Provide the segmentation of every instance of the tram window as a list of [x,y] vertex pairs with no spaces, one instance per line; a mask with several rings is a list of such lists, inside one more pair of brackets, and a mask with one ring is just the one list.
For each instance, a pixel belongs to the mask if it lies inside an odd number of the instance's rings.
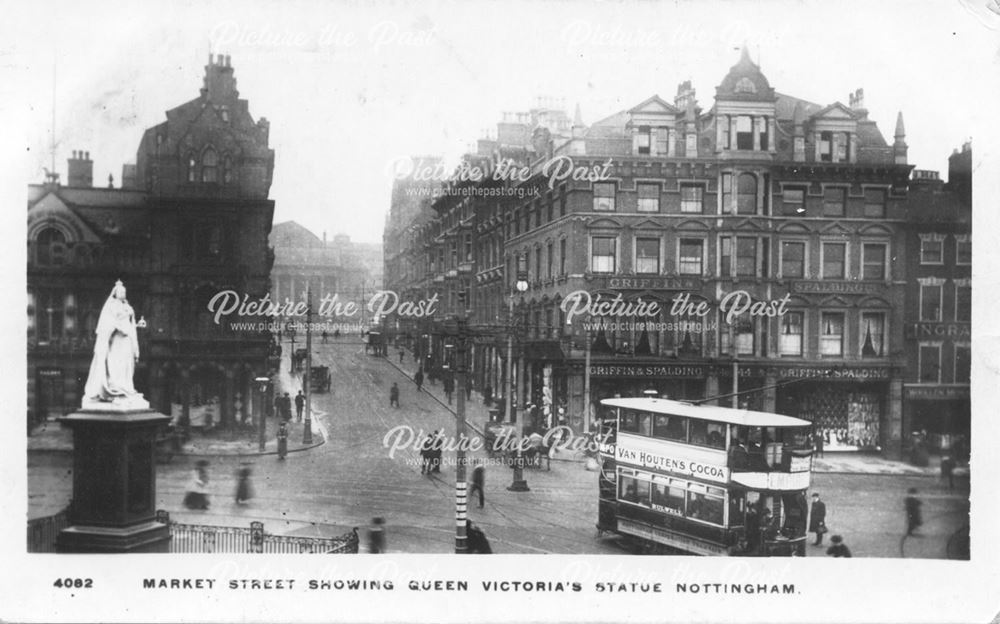
[[686,441],[687,434],[687,418],[669,415],[659,414],[654,416],[653,425],[653,437],[670,440]]
[[645,436],[650,436],[651,413],[645,412],[623,411],[621,417],[621,431],[626,432],[634,433]]
[[638,413],[631,411],[623,410],[621,414],[620,421],[621,425],[620,426],[621,431],[626,432],[637,433],[639,430],[639,424]]
[[648,412],[642,412],[638,414],[638,434],[645,436],[650,436],[651,431],[650,430],[652,418],[652,414]]
[[652,501],[653,505],[663,507],[667,513],[673,513],[677,515],[684,515],[685,493],[684,489],[660,484],[653,484],[652,495]]
[[619,497],[622,501],[649,506],[649,482],[640,480],[630,477],[621,476],[619,480]]
[[687,516],[691,518],[715,524],[722,525],[724,522],[724,514],[723,499],[719,498],[711,497],[700,494],[689,492],[687,512]]
[[716,423],[705,421],[695,420],[690,423],[690,442],[695,445],[706,446],[714,448],[725,448],[726,425],[722,423]]

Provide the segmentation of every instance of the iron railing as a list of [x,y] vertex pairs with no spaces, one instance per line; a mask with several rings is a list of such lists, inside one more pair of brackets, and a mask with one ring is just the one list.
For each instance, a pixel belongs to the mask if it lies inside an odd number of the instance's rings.
[[[172,521],[167,511],[159,510],[156,515],[156,520],[168,526],[170,532],[169,553],[255,553],[278,554],[355,554],[359,552],[358,528],[337,537],[304,537],[268,534],[262,522],[254,521],[247,527],[239,527],[185,524]],[[68,508],[52,516],[29,520],[27,534],[27,551],[31,553],[56,552],[56,539],[60,531],[69,526]]]
[[27,527],[27,552],[40,553],[55,552],[56,536],[69,525],[68,516],[68,507],[51,516],[29,519]]

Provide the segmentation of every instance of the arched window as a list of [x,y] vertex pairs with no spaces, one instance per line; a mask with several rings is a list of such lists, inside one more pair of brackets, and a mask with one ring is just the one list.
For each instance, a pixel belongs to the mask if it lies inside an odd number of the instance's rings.
[[56,266],[65,264],[66,250],[66,240],[64,234],[58,229],[51,227],[46,227],[39,232],[36,238],[36,260],[39,265],[46,266],[52,265]]
[[196,175],[196,160],[193,152],[187,156],[186,163],[186,178],[188,182],[194,182],[197,180]]
[[753,174],[747,173],[743,173],[738,177],[737,196],[737,214],[756,214],[757,210],[757,179]]
[[202,157],[201,182],[217,182],[218,180],[217,174],[218,156],[214,149],[208,147],[203,153]]
[[222,178],[223,184],[229,184],[233,182],[233,176],[234,176],[232,159],[229,155],[225,155],[223,159],[223,173]]

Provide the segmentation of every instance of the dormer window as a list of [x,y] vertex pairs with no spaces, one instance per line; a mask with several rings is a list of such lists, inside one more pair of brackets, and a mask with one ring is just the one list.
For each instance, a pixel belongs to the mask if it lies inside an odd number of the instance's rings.
[[742,77],[736,84],[734,89],[735,93],[748,93],[752,94],[757,92],[756,86],[753,81],[746,77]]
[[202,165],[201,176],[202,182],[209,182],[213,183],[218,181],[217,172],[218,160],[218,156],[214,149],[208,147],[204,152],[202,158]]

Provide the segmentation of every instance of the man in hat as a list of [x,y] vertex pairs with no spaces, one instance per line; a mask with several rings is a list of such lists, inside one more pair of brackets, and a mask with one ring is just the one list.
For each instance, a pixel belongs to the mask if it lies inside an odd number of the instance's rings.
[[295,408],[296,408],[297,421],[301,422],[303,418],[303,413],[305,402],[305,398],[301,389],[298,393],[294,399]]
[[287,446],[288,432],[286,422],[281,422],[279,426],[277,434],[278,456],[278,460],[284,460],[287,453]]
[[817,534],[813,546],[821,546],[824,534],[827,530],[825,525],[826,507],[819,494],[814,492],[812,495],[812,501],[810,511],[810,516],[809,531]]
[[398,386],[395,381],[390,388],[390,406],[399,407],[399,390]]
[[843,543],[843,538],[839,535],[833,535],[831,538],[832,546],[826,550],[826,555],[834,557],[842,557],[851,558],[851,553],[847,545]]

